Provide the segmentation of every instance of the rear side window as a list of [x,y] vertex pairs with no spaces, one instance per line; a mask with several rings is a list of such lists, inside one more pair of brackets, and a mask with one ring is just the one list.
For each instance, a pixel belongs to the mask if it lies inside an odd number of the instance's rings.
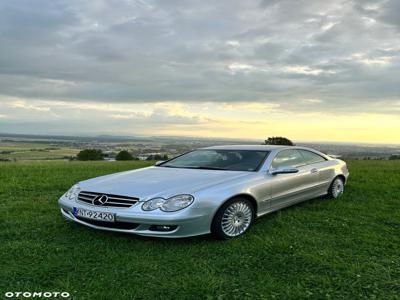
[[304,158],[305,164],[310,164],[322,162],[327,160],[326,159],[319,155],[313,152],[305,150],[298,150],[302,155]]
[[288,167],[295,167],[300,166],[305,164],[305,162],[304,158],[298,150],[292,149],[294,150],[284,150],[278,153],[271,163],[271,167],[275,169],[277,168]]

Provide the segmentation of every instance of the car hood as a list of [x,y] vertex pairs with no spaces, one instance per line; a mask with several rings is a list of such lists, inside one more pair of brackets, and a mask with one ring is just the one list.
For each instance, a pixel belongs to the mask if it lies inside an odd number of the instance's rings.
[[190,194],[203,189],[235,179],[242,177],[250,176],[252,172],[214,170],[184,169],[180,168],[151,167],[141,169],[118,173],[99,177],[80,182],[81,189],[87,191],[128,196],[137,197],[141,200],[157,197],[162,197],[167,198],[179,194]]

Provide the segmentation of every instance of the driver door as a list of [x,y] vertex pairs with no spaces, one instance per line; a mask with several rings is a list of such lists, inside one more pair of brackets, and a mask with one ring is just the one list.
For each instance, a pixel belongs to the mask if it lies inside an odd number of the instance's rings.
[[271,175],[270,196],[271,194],[271,209],[273,210],[288,206],[300,201],[311,198],[313,191],[310,191],[310,186],[314,186],[318,181],[319,178],[317,170],[310,165],[306,165],[304,158],[298,150],[294,149],[281,150],[277,155],[276,155],[271,164],[271,169],[288,167],[295,168],[299,170],[297,173]]

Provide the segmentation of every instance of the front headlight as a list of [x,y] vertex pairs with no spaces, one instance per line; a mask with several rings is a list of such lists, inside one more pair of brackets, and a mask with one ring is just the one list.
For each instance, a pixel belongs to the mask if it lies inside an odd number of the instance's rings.
[[175,211],[180,210],[187,207],[193,202],[194,198],[193,196],[189,195],[178,195],[173,197],[172,197],[164,201],[160,208],[162,211],[171,212]]
[[167,199],[159,198],[155,198],[147,201],[142,205],[142,209],[146,211],[149,211],[154,210],[159,208],[161,210],[167,212],[172,212],[180,210],[185,208],[189,206],[193,202],[194,198],[193,196],[187,194],[183,194],[181,195],[177,195]]
[[164,203],[165,199],[161,198],[155,198],[150,200],[149,200],[145,202],[142,206],[142,209],[146,211],[149,211],[154,210],[161,207],[162,204]]
[[75,200],[78,196],[78,195],[81,190],[80,186],[78,185],[80,184],[76,184],[73,186],[66,192],[65,197],[66,197],[70,200]]

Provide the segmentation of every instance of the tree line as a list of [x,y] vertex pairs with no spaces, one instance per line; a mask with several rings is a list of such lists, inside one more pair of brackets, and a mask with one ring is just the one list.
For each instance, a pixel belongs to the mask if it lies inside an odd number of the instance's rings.
[[[105,154],[99,149],[85,149],[80,151],[77,155],[76,159],[82,161],[91,161],[102,160],[105,158]],[[121,150],[115,157],[116,160],[119,161],[140,160],[139,159],[138,157],[134,157],[131,153],[125,150]],[[150,155],[145,159],[148,160],[166,160],[169,158],[168,157],[165,153],[164,155],[158,154],[154,154],[156,155]]]

